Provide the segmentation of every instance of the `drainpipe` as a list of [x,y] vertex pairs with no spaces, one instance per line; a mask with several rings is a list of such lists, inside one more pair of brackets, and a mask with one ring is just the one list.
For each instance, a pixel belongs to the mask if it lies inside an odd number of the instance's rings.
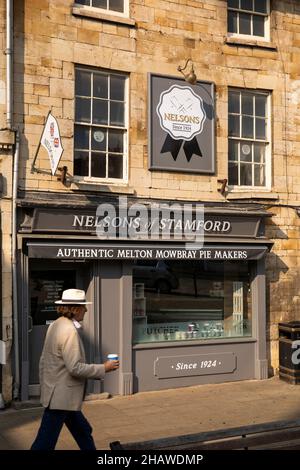
[[16,203],[17,199],[18,179],[19,157],[20,141],[19,132],[16,130],[16,140],[14,156],[13,179],[12,202],[12,277],[13,299],[13,331],[14,351],[15,373],[13,391],[13,398],[17,400],[19,396],[20,380],[19,351],[19,338],[18,315],[18,294],[17,271],[17,205]]
[[[7,129],[11,131],[13,126],[12,120],[13,120],[12,106],[13,104],[13,0],[6,0],[6,47],[5,51],[6,57],[6,119]],[[2,366],[0,366],[1,375],[0,376],[0,409],[4,409],[4,402],[2,394]],[[1,314],[1,336],[2,338],[2,323],[3,319]],[[12,212],[12,218],[14,217],[14,213]],[[12,250],[13,248],[13,238],[12,240]],[[1,282],[1,291],[2,289],[2,280]],[[13,212],[13,203],[12,205],[12,210]],[[2,302],[2,295],[1,297],[1,304]],[[19,369],[17,365],[16,370]]]
[[[12,255],[12,284],[13,330],[14,354],[14,374],[13,397],[16,400],[19,396],[20,380],[19,345],[18,310],[18,296],[17,273],[17,206],[16,206],[18,182],[19,152],[19,134],[16,130],[16,139],[13,164],[12,187],[12,240],[11,245]],[[8,129],[13,131],[13,51],[13,0],[6,0],[6,91],[6,107],[7,113],[6,120]]]

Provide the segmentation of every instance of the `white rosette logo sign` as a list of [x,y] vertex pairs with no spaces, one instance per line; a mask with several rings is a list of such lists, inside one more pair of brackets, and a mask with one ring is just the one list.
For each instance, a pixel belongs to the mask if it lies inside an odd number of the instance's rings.
[[176,161],[182,144],[188,163],[194,154],[202,157],[202,153],[199,146],[196,136],[202,132],[206,116],[203,104],[202,98],[195,94],[191,88],[174,85],[167,90],[161,93],[159,103],[156,110],[160,121],[160,125],[168,134],[162,147],[161,153],[165,153],[170,152],[175,162]]

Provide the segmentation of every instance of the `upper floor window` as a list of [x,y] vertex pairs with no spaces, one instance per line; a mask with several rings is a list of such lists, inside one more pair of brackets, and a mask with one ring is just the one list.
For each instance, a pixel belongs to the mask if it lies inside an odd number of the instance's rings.
[[127,89],[127,76],[123,74],[111,73],[77,67],[75,75],[75,117],[74,140],[74,175],[84,177],[117,180],[126,179],[127,171],[127,112],[128,108]]
[[264,92],[254,92],[250,90],[234,90],[229,90],[228,103],[228,161],[229,165],[228,172],[228,180],[230,186],[262,187],[270,188],[271,173],[270,168],[270,120],[269,103],[270,97],[268,93]]
[[100,8],[104,10],[121,13],[125,13],[125,0],[76,0],[76,3],[79,4],[88,6],[93,7]]
[[270,4],[269,0],[228,0],[228,33],[240,35],[244,35],[263,38],[267,40],[269,39],[269,20]]

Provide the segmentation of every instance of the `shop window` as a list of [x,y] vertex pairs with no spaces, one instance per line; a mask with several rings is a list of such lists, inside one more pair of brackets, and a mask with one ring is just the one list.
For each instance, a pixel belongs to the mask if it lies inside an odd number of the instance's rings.
[[235,35],[251,37],[269,40],[269,27],[270,5],[269,0],[228,0],[228,31],[229,35]]
[[261,92],[253,92],[249,90],[230,90],[228,97],[228,180],[230,186],[264,188],[270,189],[271,184],[270,179],[270,139],[269,94]]
[[126,179],[127,167],[127,76],[122,74],[110,73],[82,68],[77,68],[75,72],[75,117],[74,140],[74,175],[81,179],[94,179],[114,182]]
[[127,0],[76,0],[75,3],[78,4],[101,9],[109,12],[116,13],[126,13],[127,5]]
[[143,343],[173,341],[213,340],[237,337],[249,337],[252,333],[252,309],[250,285],[250,263],[228,262],[218,262],[196,261],[198,263],[174,261],[140,261],[134,265],[133,274],[133,332],[134,344]]

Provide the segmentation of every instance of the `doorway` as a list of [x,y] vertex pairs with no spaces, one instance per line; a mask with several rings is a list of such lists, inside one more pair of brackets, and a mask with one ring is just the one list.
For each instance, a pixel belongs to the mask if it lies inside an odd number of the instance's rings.
[[49,260],[31,260],[29,271],[29,301],[28,324],[29,382],[29,395],[34,396],[38,396],[40,392],[39,379],[39,362],[47,330],[50,324],[57,319],[57,315],[55,301],[61,299],[62,291],[71,288],[76,288],[83,289],[88,293],[91,286],[91,271],[89,263],[74,262],[68,263],[57,262]]

